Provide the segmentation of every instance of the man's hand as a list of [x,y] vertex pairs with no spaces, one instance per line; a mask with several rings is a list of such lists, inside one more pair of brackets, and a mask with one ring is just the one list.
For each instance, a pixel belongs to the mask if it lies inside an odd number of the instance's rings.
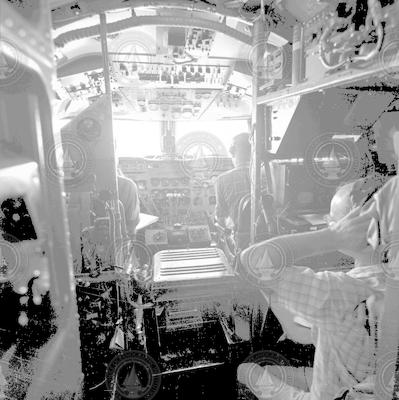
[[367,246],[367,234],[369,226],[373,218],[377,217],[376,206],[374,202],[371,207],[366,211],[363,210],[361,206],[357,207],[340,220],[335,223],[329,228],[333,234],[334,237],[337,242],[337,246],[340,251],[348,253],[358,253],[364,250]]

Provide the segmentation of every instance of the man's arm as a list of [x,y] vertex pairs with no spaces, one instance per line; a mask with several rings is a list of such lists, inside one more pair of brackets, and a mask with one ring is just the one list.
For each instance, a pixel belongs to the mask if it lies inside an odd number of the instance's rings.
[[[371,209],[361,214],[360,209],[355,209],[333,226],[320,231],[281,236],[255,245],[245,250],[241,255],[241,261],[246,270],[259,277],[259,283],[263,283],[265,288],[272,290],[275,294],[275,300],[292,312],[313,322],[339,317],[345,311],[367,298],[370,293],[366,286],[356,279],[350,277],[343,273],[323,272],[316,273],[309,268],[301,269],[293,267],[294,261],[307,256],[318,254],[335,250],[358,249],[366,245],[366,238],[367,228],[375,211]],[[275,279],[282,276],[282,279]]]
[[277,237],[254,245],[244,251],[241,255],[241,261],[243,265],[259,271],[272,269],[290,266],[297,260],[314,255],[326,253],[338,250],[358,252],[365,248],[367,244],[367,229],[371,220],[375,213],[375,207],[371,208],[362,214],[359,206],[332,226],[322,230],[318,231],[294,234]]
[[222,185],[222,184],[219,178],[216,181],[215,186],[216,202],[215,213],[215,217],[217,221],[220,225],[225,226],[225,220],[227,217],[228,206],[224,196]]
[[278,304],[294,314],[303,318],[311,324],[329,320],[340,320],[345,313],[353,309],[361,302],[365,300],[372,294],[372,290],[365,283],[358,279],[352,277],[343,272],[337,272],[327,271],[315,272],[309,268],[299,267],[293,267],[286,270],[282,278],[274,282],[270,286],[273,292],[272,299],[272,303]]

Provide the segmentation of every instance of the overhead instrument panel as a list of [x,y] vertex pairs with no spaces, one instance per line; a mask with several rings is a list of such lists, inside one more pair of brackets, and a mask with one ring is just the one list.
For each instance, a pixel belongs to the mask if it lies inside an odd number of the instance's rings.
[[[242,117],[246,118],[250,115],[251,105],[250,97],[252,80],[249,58],[251,46],[214,30],[193,27],[151,26],[126,30],[114,36],[109,35],[109,62],[114,118],[127,118],[137,120],[188,120],[209,117],[213,119]],[[72,50],[72,46],[65,44],[58,49],[59,77],[59,88],[56,93],[63,101],[71,100],[72,104],[65,108],[65,116],[75,116],[74,104],[82,100],[92,102],[105,93],[105,87],[99,43],[93,38],[86,38],[82,43],[82,48]],[[174,14],[166,10],[162,11],[170,18],[177,18]],[[245,71],[235,67],[237,60],[244,66]],[[190,18],[189,14],[180,9],[180,15]],[[212,19],[215,24],[218,20],[215,15]]]
[[200,116],[215,98],[219,91],[207,89],[183,89],[167,88],[163,89],[152,87],[143,87],[138,90],[132,87],[120,88],[123,100],[128,108],[142,119],[157,120],[171,120],[188,119]]
[[[246,95],[247,91],[246,83],[238,73],[234,73],[235,81],[224,86],[219,83],[215,85],[203,82],[209,71],[209,80],[215,82],[221,82],[224,68],[215,65],[211,67],[188,66],[180,67],[184,71],[182,75],[184,79],[180,82],[172,77],[170,82],[163,81],[162,73],[155,68],[149,73],[145,72],[143,80],[138,80],[137,84],[132,81],[120,87],[115,79],[111,79],[113,111],[113,117],[128,117],[138,120],[186,120],[200,118],[205,112],[217,119],[220,115],[227,116],[240,114],[249,115],[250,111],[250,98]],[[105,87],[103,74],[101,70],[97,70],[60,78],[57,93],[60,98],[65,100],[65,115],[74,116],[79,110],[79,102],[87,100],[89,103],[93,103],[105,93]],[[198,80],[195,74],[203,74]],[[172,76],[168,72],[168,79]]]

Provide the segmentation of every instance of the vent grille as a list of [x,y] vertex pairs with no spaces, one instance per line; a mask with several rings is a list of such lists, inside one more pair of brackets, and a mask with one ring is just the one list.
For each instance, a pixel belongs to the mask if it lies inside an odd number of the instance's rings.
[[210,279],[221,278],[234,275],[222,251],[216,248],[204,248],[202,249],[192,249],[170,250],[162,251],[157,253],[154,258],[154,282],[181,281],[186,281],[202,279]]

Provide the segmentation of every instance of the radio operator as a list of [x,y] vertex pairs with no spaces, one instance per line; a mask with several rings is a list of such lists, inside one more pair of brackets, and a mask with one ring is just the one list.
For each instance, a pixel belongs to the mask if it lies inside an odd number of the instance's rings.
[[[254,271],[260,278],[265,291],[271,293],[273,301],[305,320],[311,325],[316,349],[313,369],[301,369],[290,367],[268,366],[264,368],[254,364],[241,364],[238,370],[238,381],[248,385],[255,394],[275,400],[332,400],[340,398],[349,390],[375,373],[375,348],[377,341],[376,318],[371,318],[373,307],[372,302],[374,298],[383,296],[385,285],[384,274],[380,266],[371,264],[372,248],[367,245],[367,230],[373,217],[377,216],[375,202],[365,212],[361,207],[362,201],[356,202],[360,197],[362,182],[356,181],[341,187],[332,200],[330,214],[331,220],[328,228],[320,231],[281,236],[255,245],[245,250],[241,257],[244,267],[248,270]],[[339,250],[355,258],[355,268],[348,273],[327,271],[315,272],[308,268],[300,268],[291,266],[295,261],[307,256],[324,253]],[[294,376],[293,382],[285,383],[280,371],[283,367],[291,370],[286,374]],[[271,274],[276,273],[275,266],[284,266],[275,279]],[[280,388],[271,393],[271,387]],[[286,261],[280,259],[283,253]]]

